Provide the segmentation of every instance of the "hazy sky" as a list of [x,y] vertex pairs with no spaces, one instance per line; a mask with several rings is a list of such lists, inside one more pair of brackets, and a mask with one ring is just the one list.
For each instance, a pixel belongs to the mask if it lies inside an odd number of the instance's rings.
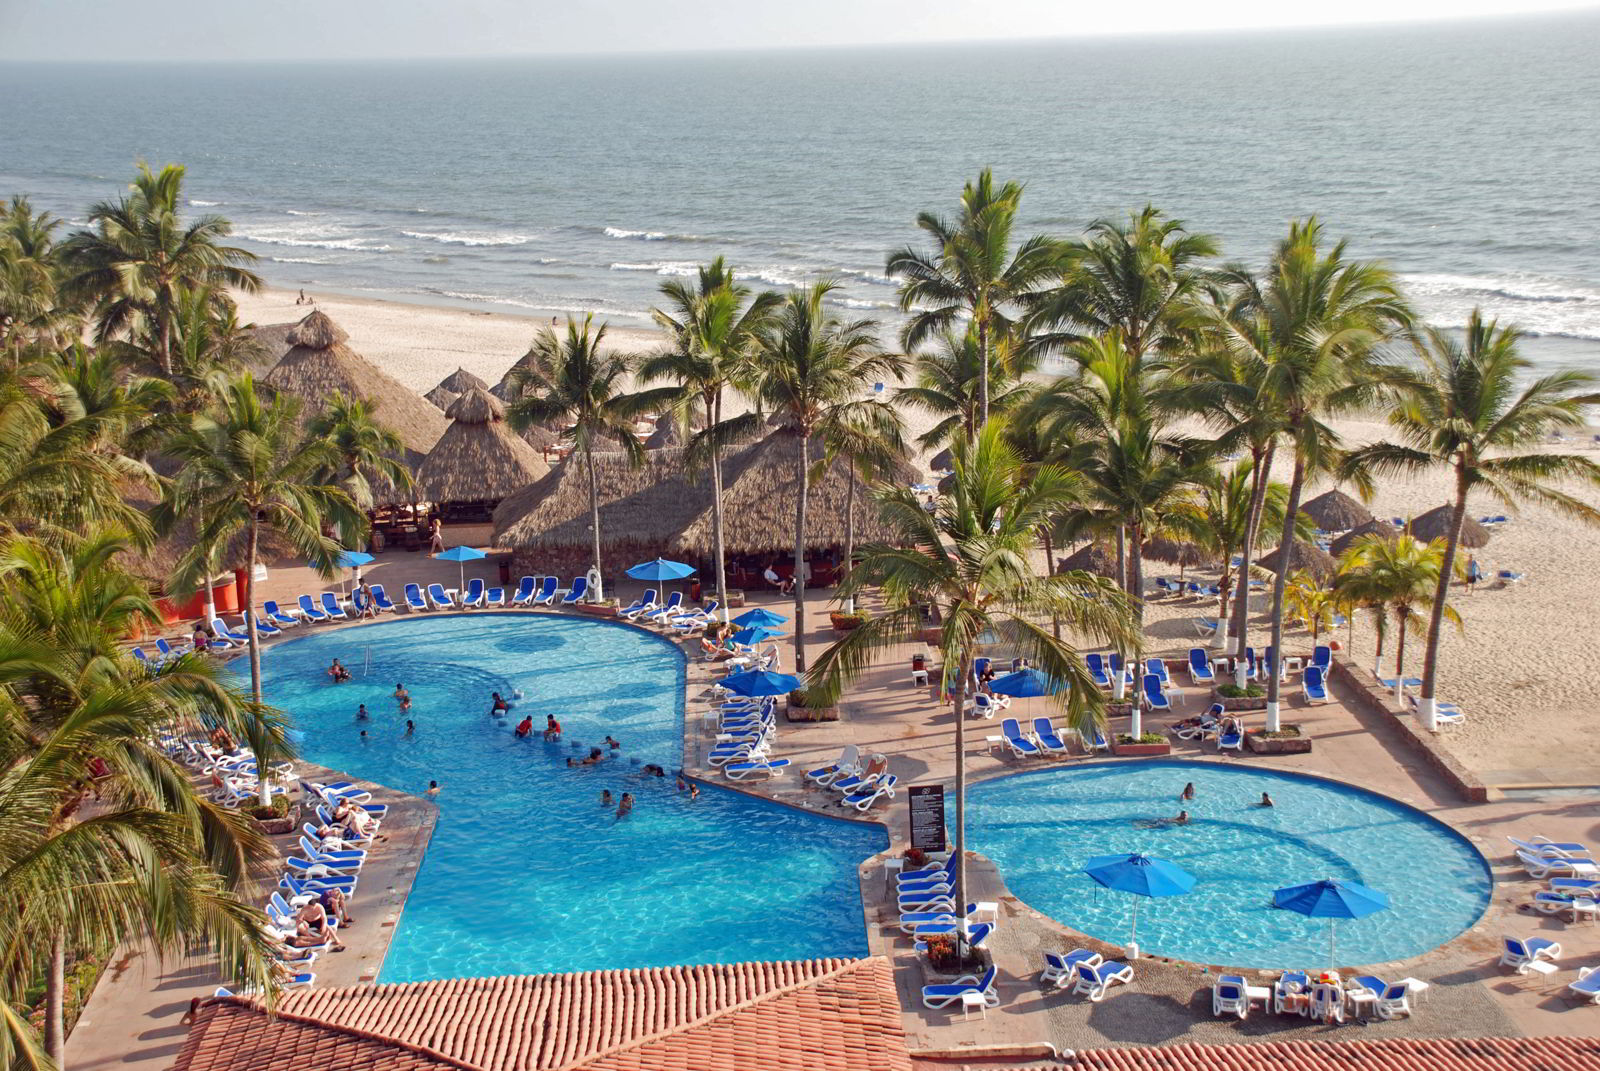
[[1209,0],[1125,0],[1092,4],[1085,0],[714,0],[693,4],[676,0],[227,0],[0,0],[0,59],[354,58],[753,48],[1043,37],[1367,23],[1595,8],[1600,0]]

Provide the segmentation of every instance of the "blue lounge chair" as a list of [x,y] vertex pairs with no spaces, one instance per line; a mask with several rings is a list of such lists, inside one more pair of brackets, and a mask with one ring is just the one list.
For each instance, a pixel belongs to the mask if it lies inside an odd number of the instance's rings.
[[1112,985],[1129,983],[1134,977],[1132,968],[1126,964],[1115,961],[1106,961],[1095,965],[1081,961],[1075,965],[1074,992],[1086,994],[1091,1002],[1101,1002]]
[[949,920],[927,923],[917,926],[912,934],[915,939],[914,949],[918,952],[926,952],[928,948],[927,938],[937,936],[954,935],[964,925],[968,948],[981,949],[996,927],[993,923],[984,923],[974,924],[957,922],[953,917]]
[[1508,835],[1507,840],[1517,848],[1534,855],[1547,856],[1568,857],[1572,856],[1589,857],[1591,853],[1589,847],[1577,842],[1554,842],[1542,836],[1535,836],[1529,842]]
[[619,616],[631,619],[636,615],[654,609],[657,604],[658,589],[650,588],[645,591],[641,597],[619,612]]
[[1156,588],[1161,592],[1165,594],[1174,594],[1182,590],[1173,582],[1165,578],[1156,578],[1154,582]]
[[485,607],[504,607],[506,594],[504,587],[495,586],[488,589],[485,595],[484,603]]
[[1253,647],[1246,646],[1244,655],[1247,667],[1246,680],[1264,679],[1264,676]]
[[1069,984],[1073,977],[1077,963],[1084,962],[1093,965],[1104,961],[1100,954],[1079,947],[1063,955],[1052,952],[1044,952],[1045,967],[1041,973],[1041,981],[1063,987]]
[[1040,753],[1040,747],[1022,733],[1017,718],[1008,718],[1003,720],[1001,728],[1004,741],[1014,754],[1020,757],[1037,757]]
[[324,591],[321,595],[321,608],[329,618],[346,618],[347,616],[334,593]]
[[170,661],[178,658],[187,653],[187,649],[177,649],[171,646],[165,638],[158,636],[154,642],[162,662]]
[[1246,1019],[1249,1009],[1249,999],[1247,986],[1244,977],[1236,975],[1224,974],[1218,976],[1213,987],[1213,1016],[1233,1015],[1242,1020]]
[[146,652],[140,646],[134,646],[131,651],[133,658],[140,663],[149,673],[155,673],[159,668],[159,662],[150,658]]
[[1105,666],[1103,656],[1099,653],[1090,653],[1085,656],[1086,666],[1095,682],[1100,688],[1110,689],[1112,685],[1111,678]]
[[456,609],[454,597],[443,589],[441,584],[437,583],[428,584],[426,591],[429,599],[436,609]]
[[1321,669],[1325,675],[1331,668],[1331,648],[1327,645],[1317,645],[1314,649],[1310,665]]
[[1054,754],[1065,754],[1068,749],[1066,743],[1062,740],[1057,731],[1048,717],[1036,717],[1033,721],[1033,738],[1044,751]]
[[1526,974],[1531,963],[1543,960],[1556,961],[1562,953],[1562,948],[1559,943],[1536,937],[1524,938],[1505,936],[1503,940],[1503,950],[1499,965],[1511,967],[1518,974]]
[[377,612],[397,612],[397,607],[387,596],[382,584],[372,584],[371,589],[374,607]]
[[806,779],[827,786],[840,777],[857,771],[860,767],[859,749],[853,744],[848,744],[842,750],[839,758],[834,762],[806,772]]
[[410,612],[426,612],[429,608],[417,583],[407,583],[404,589],[404,602]]
[[1308,665],[1303,673],[1302,688],[1307,703],[1320,703],[1327,702],[1329,698],[1324,678],[1324,671],[1316,665]]
[[1195,618],[1192,622],[1198,635],[1203,638],[1214,636],[1219,626],[1219,620],[1211,618]]
[[1160,680],[1163,690],[1171,686],[1170,674],[1162,658],[1146,658],[1145,673],[1157,675]]
[[[919,926],[948,922],[953,922],[957,920],[952,906],[949,910],[933,909],[901,913],[899,922],[902,932],[909,934],[914,933]],[[968,904],[969,916],[976,908],[976,904]]]
[[1236,719],[1229,719],[1217,738],[1217,746],[1219,750],[1231,750],[1242,751],[1243,747],[1244,733],[1240,722]]
[[531,605],[551,605],[560,583],[559,577],[548,576],[544,578],[542,589],[531,601]]
[[1592,1004],[1600,1002],[1600,971],[1593,967],[1579,967],[1579,980],[1568,984],[1568,991]]
[[850,806],[860,811],[866,811],[879,799],[885,797],[892,799],[896,796],[897,777],[890,773],[874,781],[863,785],[845,797],[841,802],[841,806]]
[[1080,730],[1078,734],[1083,747],[1087,753],[1108,750],[1109,745],[1104,735],[1099,728],[1095,727],[1087,733]]
[[537,588],[537,579],[532,576],[524,576],[520,579],[518,588],[512,597],[511,606],[524,606],[529,604],[533,598]]
[[299,623],[297,618],[281,611],[275,600],[266,600],[263,605],[263,611],[267,619],[280,628],[292,627]]
[[280,635],[283,630],[266,621],[262,620],[259,616],[252,613],[255,623],[258,636],[269,637]]
[[365,861],[367,854],[365,850],[357,849],[342,849],[325,851],[308,837],[303,835],[298,838],[299,846],[308,858],[320,858],[346,864],[358,861]]
[[1215,672],[1210,663],[1207,651],[1202,648],[1194,648],[1189,650],[1188,659],[1189,672],[1193,683],[1198,686],[1202,684],[1215,682]]
[[298,597],[297,602],[302,615],[308,622],[326,622],[329,616],[317,608],[310,595],[303,594]]
[[567,595],[560,600],[560,605],[573,605],[581,602],[588,592],[587,576],[581,576],[575,578]]
[[1151,710],[1171,711],[1171,704],[1163,691],[1160,677],[1153,673],[1146,673],[1143,677],[1143,692],[1146,703]]
[[742,762],[729,763],[723,766],[723,773],[731,780],[744,780],[758,777],[767,778],[778,776],[790,765],[791,759],[775,759],[761,757]]
[[640,619],[658,623],[663,622],[678,613],[683,601],[683,591],[674,591],[670,595],[666,603],[656,608],[646,611],[639,615]]
[[1525,574],[1509,570],[1499,570],[1496,577],[1508,585],[1519,582],[1524,579]]
[[248,644],[248,635],[233,632],[219,617],[212,617],[210,623],[212,631],[219,637],[232,643],[243,644]]
[[462,609],[479,607],[483,604],[485,597],[485,582],[480,578],[475,577],[468,581],[467,587],[462,599]]
[[925,1008],[940,1009],[960,1001],[965,993],[973,992],[982,995],[986,1007],[998,1007],[999,997],[994,988],[996,969],[992,964],[982,976],[972,975],[963,976],[948,984],[925,985],[922,989],[922,998]]
[[1295,1003],[1289,999],[1306,993],[1312,988],[1309,975],[1304,970],[1290,970],[1284,972],[1275,982],[1273,992],[1273,1013],[1281,1014]]

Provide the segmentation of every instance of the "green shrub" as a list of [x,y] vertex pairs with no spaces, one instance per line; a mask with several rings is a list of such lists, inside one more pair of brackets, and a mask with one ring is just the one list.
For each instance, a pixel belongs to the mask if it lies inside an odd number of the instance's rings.
[[1136,739],[1129,734],[1117,734],[1117,744],[1154,744],[1165,743],[1166,739],[1162,734],[1155,732],[1144,732]]
[[268,806],[263,806],[258,803],[250,808],[247,813],[253,818],[260,820],[270,820],[286,817],[289,811],[290,804],[286,793],[281,793],[272,797],[272,801]]
[[1235,684],[1222,684],[1217,687],[1217,694],[1222,697],[1231,699],[1242,698],[1258,698],[1265,695],[1265,691],[1260,685],[1250,684],[1241,689]]

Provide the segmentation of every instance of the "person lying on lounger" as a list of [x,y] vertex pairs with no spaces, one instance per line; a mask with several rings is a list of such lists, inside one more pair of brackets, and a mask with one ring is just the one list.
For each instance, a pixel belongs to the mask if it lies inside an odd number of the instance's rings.
[[335,929],[329,918],[327,911],[319,900],[312,900],[301,907],[296,917],[297,928],[295,936],[289,939],[289,943],[297,946],[326,943],[335,951],[343,950],[344,946],[337,937]]

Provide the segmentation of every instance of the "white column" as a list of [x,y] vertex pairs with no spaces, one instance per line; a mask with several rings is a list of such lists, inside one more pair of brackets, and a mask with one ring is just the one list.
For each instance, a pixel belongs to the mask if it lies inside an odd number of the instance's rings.
[[1268,732],[1275,732],[1279,730],[1279,703],[1275,701],[1269,701],[1266,706],[1265,723],[1265,730]]
[[1418,710],[1418,716],[1424,728],[1431,732],[1437,731],[1437,698],[1424,698],[1419,701]]
[[1136,744],[1142,733],[1142,712],[1141,705],[1136,695],[1131,707],[1130,718],[1130,734]]

